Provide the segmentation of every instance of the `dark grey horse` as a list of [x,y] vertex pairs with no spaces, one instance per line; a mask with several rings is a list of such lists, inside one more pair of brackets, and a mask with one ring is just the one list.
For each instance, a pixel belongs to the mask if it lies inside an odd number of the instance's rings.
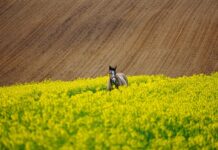
[[118,67],[114,67],[114,68],[110,66],[109,67],[109,77],[107,89],[110,90],[114,89],[113,88],[113,86],[114,84],[117,89],[119,86],[123,86],[124,85],[128,86],[128,81],[126,75],[122,73],[116,73],[116,68]]

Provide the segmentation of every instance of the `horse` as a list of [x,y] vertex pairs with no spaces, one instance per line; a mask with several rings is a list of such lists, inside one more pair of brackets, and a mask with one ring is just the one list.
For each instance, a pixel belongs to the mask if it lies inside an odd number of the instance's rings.
[[109,91],[113,89],[113,85],[115,85],[115,86],[118,90],[119,86],[128,86],[128,81],[126,75],[123,73],[116,73],[116,70],[117,66],[115,67],[109,66],[109,78],[107,88]]

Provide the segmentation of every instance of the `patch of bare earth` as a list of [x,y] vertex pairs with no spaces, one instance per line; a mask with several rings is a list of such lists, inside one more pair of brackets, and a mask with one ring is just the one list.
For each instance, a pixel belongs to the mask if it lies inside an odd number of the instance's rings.
[[19,82],[41,81],[45,79],[60,80],[71,80],[80,77],[94,77],[107,74],[109,64],[114,65],[118,65],[118,70],[129,75],[148,74],[164,74],[172,77],[202,73],[210,73],[218,70],[218,0],[112,0],[67,0],[63,1],[55,0],[45,0],[41,1],[37,0],[26,1],[10,0],[0,1],[0,85],[7,85]]

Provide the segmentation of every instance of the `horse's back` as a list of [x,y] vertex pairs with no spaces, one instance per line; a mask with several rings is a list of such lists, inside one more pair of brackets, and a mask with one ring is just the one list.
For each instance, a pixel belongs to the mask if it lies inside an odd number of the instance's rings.
[[117,76],[120,78],[122,86],[123,85],[128,85],[128,81],[126,75],[123,73],[117,73]]

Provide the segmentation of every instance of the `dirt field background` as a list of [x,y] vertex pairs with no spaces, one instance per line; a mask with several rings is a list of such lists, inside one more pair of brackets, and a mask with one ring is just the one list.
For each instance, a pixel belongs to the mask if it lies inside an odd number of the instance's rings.
[[118,66],[118,71],[123,72],[129,75],[150,74],[164,74],[172,77],[204,73],[210,73],[218,70],[218,0],[66,0],[62,1],[58,0],[0,0],[0,85],[6,85],[34,81],[40,81],[45,79],[60,80],[71,80],[81,77],[95,77],[107,74],[109,64]]

